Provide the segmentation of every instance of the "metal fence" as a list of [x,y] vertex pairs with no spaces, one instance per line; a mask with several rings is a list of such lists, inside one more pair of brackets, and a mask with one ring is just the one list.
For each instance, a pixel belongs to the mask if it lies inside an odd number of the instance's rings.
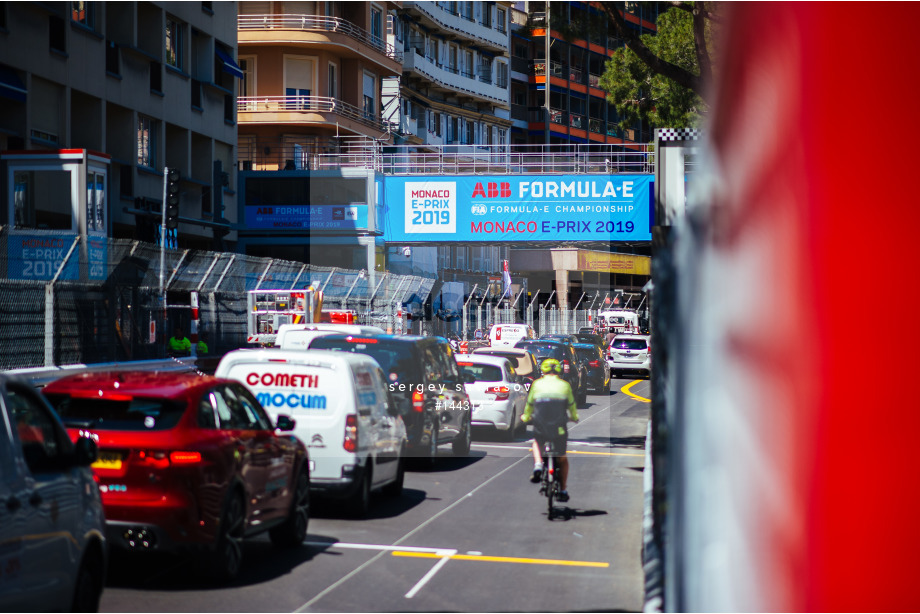
[[177,325],[189,334],[193,324],[192,292],[198,292],[197,330],[214,356],[246,345],[246,291],[260,289],[300,289],[314,283],[324,291],[326,307],[355,310],[360,323],[374,324],[390,330],[412,330],[400,322],[414,309],[417,314],[427,299],[436,281],[428,278],[313,266],[302,263],[207,251],[166,249],[162,251],[155,245],[128,240],[80,237],[68,232],[32,230],[23,232],[0,226],[0,369],[5,369],[157,359],[166,357],[166,340]]

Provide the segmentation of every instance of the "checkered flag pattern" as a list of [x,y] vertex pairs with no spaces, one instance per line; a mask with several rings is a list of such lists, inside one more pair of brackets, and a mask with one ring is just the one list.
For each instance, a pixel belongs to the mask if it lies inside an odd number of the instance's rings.
[[694,128],[682,128],[680,129],[656,129],[656,136],[659,141],[675,141],[698,140],[701,136],[701,130]]

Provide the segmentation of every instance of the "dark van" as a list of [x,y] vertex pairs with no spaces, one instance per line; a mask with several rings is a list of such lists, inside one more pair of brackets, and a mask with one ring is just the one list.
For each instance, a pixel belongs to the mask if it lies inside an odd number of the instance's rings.
[[438,446],[451,442],[454,456],[468,456],[471,442],[471,404],[464,388],[464,380],[458,368],[449,343],[446,338],[396,335],[327,335],[311,340],[309,348],[345,351],[366,354],[374,358],[381,366],[406,427],[409,450],[407,456],[425,458],[430,465],[434,465]]

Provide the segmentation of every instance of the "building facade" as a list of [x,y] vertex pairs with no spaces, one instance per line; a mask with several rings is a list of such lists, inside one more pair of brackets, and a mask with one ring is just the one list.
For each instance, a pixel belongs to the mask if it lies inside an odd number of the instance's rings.
[[[166,242],[177,247],[212,248],[237,239],[231,227],[235,220],[236,79],[241,75],[235,62],[236,6],[229,2],[18,2],[0,4],[0,150],[3,203],[0,222],[17,228],[62,230],[150,241],[158,240],[164,188],[164,167],[180,170],[179,225]],[[86,160],[81,177],[68,170],[81,155]]]

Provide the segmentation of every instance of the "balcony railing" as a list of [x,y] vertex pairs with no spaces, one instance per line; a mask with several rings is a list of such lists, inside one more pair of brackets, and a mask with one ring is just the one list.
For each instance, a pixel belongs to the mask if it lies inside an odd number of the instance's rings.
[[589,131],[593,133],[599,134],[603,134],[603,120],[591,118],[589,121]]
[[600,87],[600,77],[601,76],[589,73],[589,86],[596,88]]
[[570,127],[579,129],[583,129],[585,126],[585,117],[581,115],[570,114]]
[[255,97],[237,97],[237,113],[272,113],[295,112],[332,113],[361,123],[379,132],[387,132],[387,124],[377,115],[367,113],[359,107],[334,98],[314,96],[259,96]]
[[286,30],[315,31],[335,33],[341,33],[378,51],[387,57],[398,62],[402,62],[402,53],[383,39],[378,37],[348,21],[335,17],[312,15],[282,14],[269,14],[267,15],[239,15],[238,20],[238,27],[240,31],[247,30]]

